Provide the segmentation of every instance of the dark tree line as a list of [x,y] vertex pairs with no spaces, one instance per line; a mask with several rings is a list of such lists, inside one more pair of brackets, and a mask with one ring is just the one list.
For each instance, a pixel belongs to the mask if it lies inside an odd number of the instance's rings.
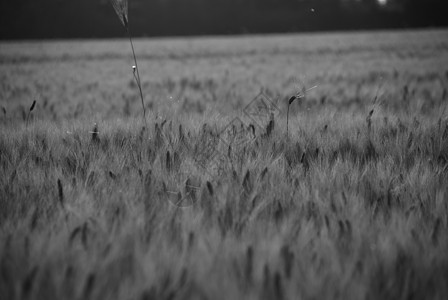
[[[397,28],[437,26],[447,26],[448,20],[443,14],[444,0],[389,0],[386,5],[380,5],[377,0],[129,0],[130,10],[130,23],[134,35],[143,36],[190,35],[291,32]],[[0,5],[0,39],[37,38],[90,38],[122,36],[123,30],[107,0],[16,0],[12,1],[2,1]]]

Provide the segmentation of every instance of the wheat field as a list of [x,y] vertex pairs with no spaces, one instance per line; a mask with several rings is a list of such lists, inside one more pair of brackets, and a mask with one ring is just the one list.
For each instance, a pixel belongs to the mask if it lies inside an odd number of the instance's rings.
[[[0,43],[1,104],[0,133],[0,299],[446,299],[448,295],[448,121],[446,114],[448,79],[448,31],[423,31],[286,35],[183,39],[135,40],[148,119],[144,126],[138,90],[132,76],[132,54],[125,40]],[[270,105],[268,112],[247,113],[257,100]],[[290,97],[302,91],[303,96],[288,105]]]

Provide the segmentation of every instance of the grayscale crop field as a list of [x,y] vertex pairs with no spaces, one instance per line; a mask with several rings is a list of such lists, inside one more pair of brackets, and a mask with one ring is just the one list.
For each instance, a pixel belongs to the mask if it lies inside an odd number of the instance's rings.
[[[132,54],[128,40],[55,41],[41,42],[0,42],[0,299],[447,299],[448,290],[448,30],[286,35],[207,38],[135,39],[147,117],[144,123],[139,93],[132,74]],[[300,99],[288,102],[297,93]]]

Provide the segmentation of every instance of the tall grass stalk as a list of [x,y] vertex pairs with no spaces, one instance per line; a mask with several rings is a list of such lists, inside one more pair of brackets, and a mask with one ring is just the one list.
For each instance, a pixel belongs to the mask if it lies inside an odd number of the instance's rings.
[[289,128],[289,115],[290,105],[296,100],[304,98],[306,95],[306,93],[318,87],[316,86],[314,86],[308,89],[304,89],[300,92],[290,98],[288,102],[287,113],[287,119],[286,132],[288,136]]
[[31,113],[34,109],[36,104],[36,100],[35,99],[29,109],[26,119],[26,127],[28,127],[29,121],[29,120]]
[[110,0],[113,7],[116,13],[124,27],[128,36],[130,42],[133,55],[134,62],[133,71],[133,75],[138,87],[142,105],[143,111],[143,118],[146,126],[146,111],[144,103],[144,99],[142,91],[141,82],[138,65],[134,47],[128,19],[128,4],[127,0]]

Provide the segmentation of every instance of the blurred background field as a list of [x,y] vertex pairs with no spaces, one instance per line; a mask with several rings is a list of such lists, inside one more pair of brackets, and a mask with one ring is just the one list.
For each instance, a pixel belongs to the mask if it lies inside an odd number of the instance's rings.
[[[413,112],[427,114],[442,100],[446,100],[446,91],[448,84],[448,30],[423,30],[417,31],[340,33],[199,38],[139,39],[135,41],[146,107],[155,114],[173,115],[179,112],[202,114],[208,110],[224,114],[241,109],[247,104],[262,90],[282,107],[289,96],[300,89],[318,85],[308,96],[302,105],[308,109],[355,110],[366,105],[379,92],[384,105],[394,111],[408,109]],[[137,89],[132,76],[132,55],[128,40],[87,40],[18,42],[1,42],[0,47],[0,103],[6,110],[1,119],[2,123],[21,120],[33,100],[37,100],[37,106],[33,116],[37,119],[58,121],[62,119],[127,117],[141,114],[141,105]]]

